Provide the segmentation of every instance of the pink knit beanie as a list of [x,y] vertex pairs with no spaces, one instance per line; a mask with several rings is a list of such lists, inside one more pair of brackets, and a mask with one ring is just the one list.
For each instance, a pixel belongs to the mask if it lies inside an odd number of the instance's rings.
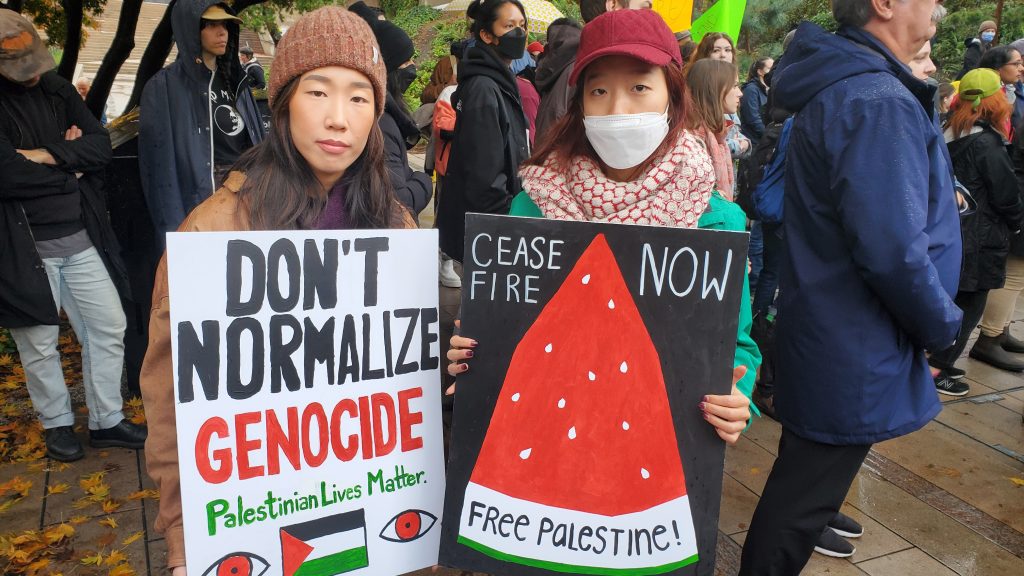
[[285,85],[293,79],[313,69],[330,66],[341,66],[361,72],[370,80],[374,90],[376,116],[380,117],[384,109],[386,94],[386,70],[377,42],[368,24],[360,17],[339,6],[326,6],[304,15],[289,28],[277,46],[268,86],[268,98],[271,106]]

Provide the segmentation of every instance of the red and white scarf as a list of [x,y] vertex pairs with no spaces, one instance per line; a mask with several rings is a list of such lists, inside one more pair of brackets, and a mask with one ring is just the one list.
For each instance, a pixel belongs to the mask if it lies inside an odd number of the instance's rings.
[[713,164],[703,144],[687,131],[683,131],[674,146],[661,157],[650,162],[644,175],[633,182],[617,182],[605,176],[599,165],[585,157],[575,157],[566,170],[558,170],[550,157],[542,166],[527,166],[520,171],[523,187],[547,218],[566,220],[592,221],[695,228],[708,203],[716,178]]

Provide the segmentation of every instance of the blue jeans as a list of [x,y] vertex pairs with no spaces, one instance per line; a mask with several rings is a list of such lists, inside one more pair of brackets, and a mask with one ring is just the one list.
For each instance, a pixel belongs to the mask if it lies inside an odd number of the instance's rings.
[[[121,388],[126,320],[117,291],[102,260],[93,246],[67,258],[43,258],[56,307],[65,311],[82,348],[82,373],[91,430],[105,429],[117,425],[123,418]],[[74,419],[69,391],[65,383],[58,348],[59,326],[41,325],[11,329],[25,372],[29,394],[43,427],[47,429],[73,425]]]
[[755,293],[763,265],[763,241],[762,226],[760,221],[753,221],[750,231],[748,254],[748,258],[750,262],[749,284],[751,293]]

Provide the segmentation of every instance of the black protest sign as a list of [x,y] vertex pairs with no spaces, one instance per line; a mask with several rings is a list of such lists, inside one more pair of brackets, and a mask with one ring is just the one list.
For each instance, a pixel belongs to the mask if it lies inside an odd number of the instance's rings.
[[494,574],[709,574],[713,571],[725,446],[697,408],[705,394],[729,394],[743,277],[746,271],[746,234],[477,215],[468,215],[466,229],[461,332],[479,342],[469,373],[459,376],[443,524],[441,562],[445,565]]

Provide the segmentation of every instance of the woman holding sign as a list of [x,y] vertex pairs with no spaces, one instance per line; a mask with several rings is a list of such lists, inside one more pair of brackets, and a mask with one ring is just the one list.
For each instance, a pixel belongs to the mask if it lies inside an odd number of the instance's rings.
[[[271,132],[261,144],[244,153],[220,189],[191,213],[178,231],[229,231],[319,229],[372,229],[414,227],[414,223],[394,196],[385,165],[385,145],[377,122],[385,108],[386,67],[368,24],[345,9],[331,6],[314,11],[299,19],[280,43],[269,81],[268,94],[273,119]],[[168,566],[176,576],[186,574],[176,427],[166,255],[157,271],[150,328],[150,344],[140,377],[150,432],[146,450],[148,472],[162,492],[155,527],[166,536]]]
[[[718,228],[725,227],[719,204],[712,195],[716,182],[715,169],[702,142],[685,129],[690,108],[680,53],[672,32],[656,12],[625,10],[606,13],[585,26],[570,83],[578,88],[567,115],[552,129],[553,135],[520,172],[525,190],[513,203],[512,213],[568,220],[613,222],[694,228],[701,224]],[[707,395],[699,408],[724,441],[735,443],[751,417],[749,397],[760,356],[749,336],[750,321],[749,290],[745,281],[732,391],[730,395]],[[456,377],[470,368],[464,361],[472,356],[476,341],[456,335],[451,341],[449,373]]]

